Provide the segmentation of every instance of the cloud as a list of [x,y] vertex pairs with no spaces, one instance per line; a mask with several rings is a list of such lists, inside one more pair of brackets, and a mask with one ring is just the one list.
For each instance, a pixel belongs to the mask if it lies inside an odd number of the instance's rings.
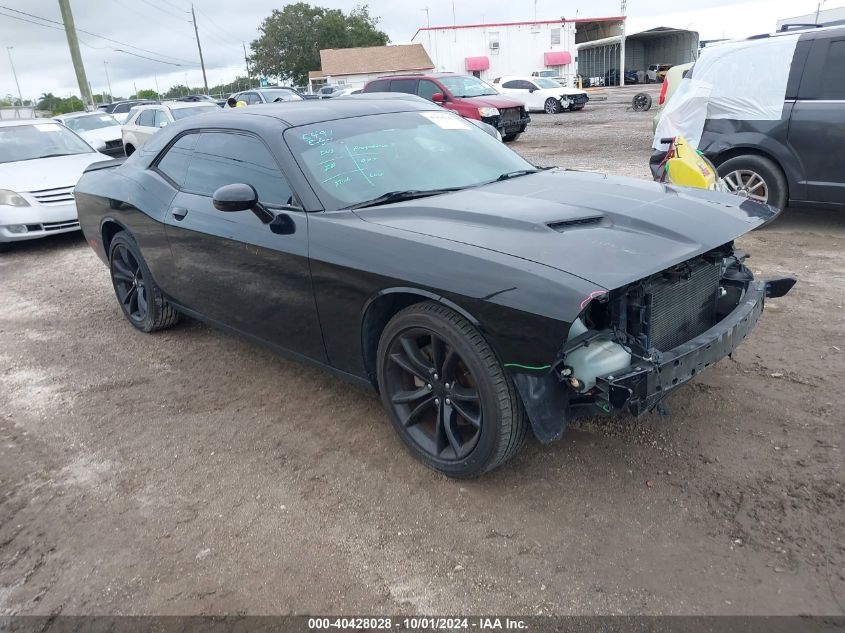
[[[191,0],[70,0],[77,28],[115,40],[111,41],[80,32],[81,52],[89,81],[95,92],[106,90],[106,61],[114,94],[127,96],[137,89],[158,87],[163,91],[175,83],[202,86],[196,43],[190,17]],[[22,20],[36,21],[9,8],[62,23],[56,0],[0,0],[0,23],[0,42],[11,47],[24,98],[33,98],[47,91],[63,96],[79,93],[63,30],[55,24],[40,26]],[[815,1],[763,0],[737,3],[726,0],[709,0],[702,9],[700,0],[675,0],[669,13],[665,1],[628,0],[629,32],[660,26],[698,29],[702,38],[737,37],[773,30],[777,19],[815,10]],[[231,81],[237,74],[245,75],[242,43],[255,39],[260,22],[282,4],[275,0],[195,0],[195,5],[209,85]],[[534,0],[454,0],[376,0],[364,0],[394,43],[408,42],[418,27],[426,25],[426,6],[432,26],[453,24],[453,8],[457,23],[521,21],[534,19]],[[537,19],[573,18],[577,18],[618,15],[620,0],[592,0],[587,11],[582,3],[536,0]],[[0,95],[17,93],[5,53],[0,58]],[[348,11],[358,4],[358,0],[330,0],[312,3]]]

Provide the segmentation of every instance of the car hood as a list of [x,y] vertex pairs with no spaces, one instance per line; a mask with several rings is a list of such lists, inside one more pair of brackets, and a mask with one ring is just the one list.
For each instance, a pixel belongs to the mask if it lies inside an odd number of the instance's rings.
[[522,102],[513,98],[500,95],[484,95],[486,96],[466,97],[460,98],[461,102],[480,107],[511,108],[524,106]]
[[122,136],[122,131],[121,126],[111,126],[94,130],[77,133],[96,149],[102,149],[107,141],[117,140],[121,140]]
[[112,159],[108,156],[95,152],[89,153],[29,160],[9,163],[0,163],[0,189],[8,189],[18,192],[27,192],[53,188],[75,186],[87,166],[95,162]]
[[631,283],[726,243],[764,223],[778,213],[774,208],[727,194],[589,172],[555,170],[428,198],[356,211],[364,221],[480,247],[546,265],[580,277],[609,290]]

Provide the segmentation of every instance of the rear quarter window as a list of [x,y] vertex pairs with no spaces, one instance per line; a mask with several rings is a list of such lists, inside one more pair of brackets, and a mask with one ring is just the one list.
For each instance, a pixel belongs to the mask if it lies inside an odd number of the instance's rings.
[[820,88],[819,98],[825,100],[845,100],[845,39],[841,39],[830,42],[822,72]]
[[385,80],[376,80],[372,81],[365,87],[364,92],[385,92],[389,91],[389,80]]

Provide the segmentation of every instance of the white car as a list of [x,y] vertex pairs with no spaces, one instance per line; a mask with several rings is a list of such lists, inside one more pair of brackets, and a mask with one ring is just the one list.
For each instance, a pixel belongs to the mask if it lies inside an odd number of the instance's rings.
[[564,87],[552,79],[541,77],[504,76],[493,80],[493,84],[499,93],[522,99],[528,111],[539,111],[554,114],[567,110],[571,111],[583,109],[589,98],[586,92],[580,89]]
[[96,151],[78,135],[56,122],[48,119],[0,120],[0,245],[9,242],[26,240],[80,230],[73,190],[86,167],[95,162],[111,159]]
[[75,112],[54,117],[55,120],[61,123],[87,141],[95,150],[113,157],[124,156],[121,129],[121,124],[111,115],[101,112]]
[[192,116],[209,112],[219,112],[220,107],[215,104],[198,102],[170,102],[158,104],[138,106],[131,110],[126,122],[122,128],[122,140],[125,153],[128,157],[136,150],[144,145],[152,136],[156,132],[170,123]]

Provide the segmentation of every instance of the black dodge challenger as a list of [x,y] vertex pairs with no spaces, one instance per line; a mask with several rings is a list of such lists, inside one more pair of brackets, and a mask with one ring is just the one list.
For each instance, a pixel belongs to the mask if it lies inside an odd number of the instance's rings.
[[166,127],[128,159],[95,164],[86,171],[75,190],[81,225],[87,240],[110,270],[117,299],[129,323],[146,333],[172,326],[183,313],[377,389],[393,426],[412,453],[429,466],[452,477],[470,477],[489,471],[517,453],[530,428],[542,443],[559,438],[571,417],[626,411],[638,416],[655,408],[668,393],[731,352],[755,326],[766,298],[786,294],[794,279],[756,281],[732,241],[775,216],[772,207],[728,195],[594,173],[536,167],[456,115],[421,101],[342,98],[324,101],[258,106],[201,115]]

